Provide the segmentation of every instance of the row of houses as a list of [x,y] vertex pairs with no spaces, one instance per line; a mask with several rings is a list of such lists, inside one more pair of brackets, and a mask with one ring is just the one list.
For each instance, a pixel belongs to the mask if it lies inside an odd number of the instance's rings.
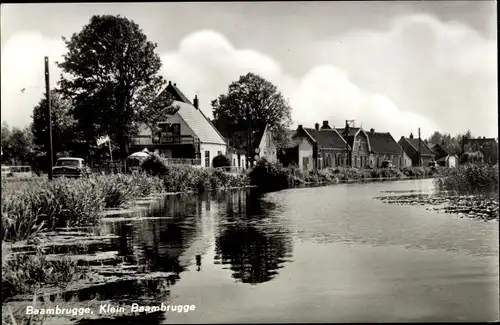
[[[232,166],[245,168],[249,162],[264,157],[271,162],[281,161],[284,165],[295,164],[303,170],[321,169],[327,167],[381,167],[389,162],[395,167],[426,166],[433,161],[444,166],[453,167],[457,165],[459,159],[450,153],[444,145],[438,144],[431,147],[425,142],[411,134],[396,141],[389,132],[376,132],[373,128],[369,130],[354,126],[353,122],[348,120],[343,128],[337,128],[330,126],[328,121],[323,121],[321,128],[318,122],[312,129],[301,125],[295,130],[290,130],[288,134],[290,144],[285,148],[278,148],[272,138],[269,127],[264,124],[253,125],[251,131],[230,132],[222,125],[214,125],[199,108],[197,95],[191,102],[179,89],[175,83],[169,82],[163,91],[170,93],[179,109],[175,114],[167,116],[164,122],[159,123],[160,130],[159,134],[153,134],[149,128],[142,126],[138,135],[132,142],[131,150],[139,151],[146,148],[150,151],[157,151],[167,159],[197,166],[210,167],[214,157],[220,154],[226,155],[230,160]],[[491,144],[491,139],[473,139],[472,143],[466,144],[466,151],[493,147],[496,151],[497,143]],[[251,145],[249,150],[248,144],[250,140]]]

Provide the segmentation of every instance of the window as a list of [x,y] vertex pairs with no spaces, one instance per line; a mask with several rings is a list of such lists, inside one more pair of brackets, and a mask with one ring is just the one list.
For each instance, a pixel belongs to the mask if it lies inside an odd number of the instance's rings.
[[210,167],[210,151],[206,150],[208,151],[205,151],[205,167]]

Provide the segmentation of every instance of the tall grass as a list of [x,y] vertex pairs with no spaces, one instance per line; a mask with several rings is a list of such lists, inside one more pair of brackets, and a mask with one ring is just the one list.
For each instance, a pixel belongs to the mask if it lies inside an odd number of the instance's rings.
[[45,230],[51,230],[58,227],[95,225],[99,223],[102,210],[109,208],[118,208],[126,206],[135,198],[145,197],[151,195],[169,192],[202,192],[222,188],[246,186],[248,182],[245,175],[235,176],[219,170],[194,168],[190,166],[160,166],[160,170],[149,174],[145,172],[135,175],[114,174],[110,175],[99,175],[81,179],[57,179],[50,182],[46,181],[32,182],[2,182],[2,230],[0,234],[2,240],[17,241],[28,239]]
[[499,187],[498,163],[494,166],[480,162],[478,163],[469,163],[450,170],[448,174],[442,178],[435,179],[435,185],[437,189],[463,193],[478,194],[498,193]]

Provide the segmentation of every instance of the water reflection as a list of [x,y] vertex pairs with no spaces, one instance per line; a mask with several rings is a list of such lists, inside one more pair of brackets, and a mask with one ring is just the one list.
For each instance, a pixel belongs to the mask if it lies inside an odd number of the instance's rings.
[[280,208],[277,204],[265,201],[254,191],[234,193],[227,198],[225,211],[221,212],[216,240],[216,250],[215,263],[226,265],[233,271],[233,278],[244,283],[256,284],[270,281],[278,274],[277,270],[291,257],[292,249],[292,241],[289,231],[283,228],[283,221],[278,219]]

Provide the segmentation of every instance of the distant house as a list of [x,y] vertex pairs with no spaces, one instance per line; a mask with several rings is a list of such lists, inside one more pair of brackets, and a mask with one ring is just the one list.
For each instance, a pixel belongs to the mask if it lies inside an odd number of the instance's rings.
[[[277,145],[273,138],[270,127],[267,123],[262,133],[256,134],[256,148],[258,148],[257,152],[256,152],[259,158],[264,158],[268,161],[274,163],[278,162],[278,150]],[[260,137],[260,142],[259,140]]]
[[[275,142],[273,139],[269,125],[265,123],[257,123],[252,126],[251,133],[251,160],[254,161],[264,157],[270,162],[277,162],[277,147]],[[230,147],[235,149],[230,151],[237,151],[244,162],[244,155],[248,154],[248,140],[249,132],[246,130],[233,131],[221,121],[214,123],[218,129],[226,138]]]
[[482,137],[484,138],[472,139],[466,139],[463,144],[463,152],[474,152],[478,151],[482,153],[484,157],[484,162],[493,163],[498,162],[498,144],[496,140],[492,138],[488,138]]
[[[434,161],[434,157],[435,155],[431,148],[423,141],[420,139],[415,139],[412,133],[409,138],[401,137],[398,143],[411,160],[412,162],[412,166],[428,166],[429,162]],[[420,162],[418,161],[420,156]]]
[[[371,165],[370,160],[370,155],[371,151],[370,140],[366,132],[361,128],[350,127],[346,122],[345,128],[337,130],[342,136],[345,141],[346,141],[350,148],[347,165],[357,168],[363,168],[366,166]],[[328,123],[329,122],[325,121],[322,123]]]
[[326,167],[347,166],[348,158],[351,148],[338,132],[337,130],[325,128],[319,130],[319,124],[316,124],[315,128],[304,128],[300,124],[293,138],[298,141],[298,165],[301,170],[308,171],[325,168]]
[[381,133],[383,132],[376,132],[373,128],[368,132],[367,132],[370,144],[371,150],[370,158],[372,166],[380,168],[383,161],[391,161],[393,165],[397,168],[401,168],[408,167],[412,166],[412,162],[410,158],[403,149],[396,141],[389,132]]
[[434,151],[435,155],[435,159],[436,163],[440,166],[449,167],[456,167],[458,164],[458,157],[455,155],[451,154],[450,150],[443,144],[441,144],[437,143],[432,146],[432,150]]
[[217,154],[227,154],[227,145],[226,141],[207,117],[203,113],[199,108],[197,95],[192,103],[175,85],[170,82],[162,92],[169,92],[175,99],[173,105],[179,106],[179,110],[174,114],[165,116],[165,121],[158,124],[161,130],[158,134],[152,134],[152,131],[145,125],[140,126],[138,135],[132,139],[131,151],[139,151],[145,148],[152,152],[157,150],[162,155],[169,161],[180,163],[186,163],[200,166],[209,167],[212,165],[212,160]]

